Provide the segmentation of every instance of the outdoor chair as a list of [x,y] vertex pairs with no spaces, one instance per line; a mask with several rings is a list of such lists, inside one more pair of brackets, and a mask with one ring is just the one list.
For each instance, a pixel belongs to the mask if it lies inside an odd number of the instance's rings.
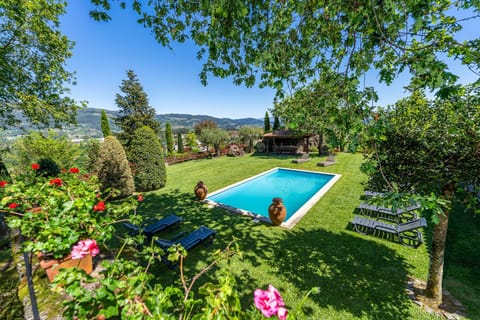
[[172,214],[166,217],[149,224],[140,226],[137,226],[133,224],[126,222],[122,224],[129,230],[129,234],[133,236],[140,234],[144,234],[148,239],[152,238],[154,234],[170,227],[177,226],[182,222],[182,218]]
[[167,250],[171,247],[175,245],[180,245],[188,251],[197,245],[207,240],[212,242],[217,232],[204,226],[200,226],[199,228],[190,233],[182,232],[175,236],[172,240],[160,239],[155,239],[155,244],[161,248],[162,248],[165,253],[162,257],[162,261],[170,267],[172,267],[172,263],[167,259]]
[[366,190],[365,191],[364,193],[365,197],[371,198],[369,197],[380,197],[384,196],[384,193],[383,192],[379,192]]
[[309,155],[309,153],[303,153],[301,157],[292,160],[293,163],[302,163],[310,161],[311,159]]
[[422,233],[418,229],[427,226],[426,219],[422,218],[394,225],[380,221],[358,216],[355,216],[351,222],[357,232],[364,234],[370,234],[374,235],[376,233],[379,235],[383,234],[389,236],[396,236],[400,244],[414,248],[416,248],[423,243]]
[[417,219],[417,214],[416,216],[415,210],[419,209],[421,205],[415,204],[404,208],[400,207],[395,209],[366,203],[361,203],[357,208],[363,216],[364,215],[374,217],[378,219],[389,220],[395,222],[402,222]]
[[333,154],[329,154],[326,160],[322,162],[317,163],[317,166],[327,167],[328,166],[336,164],[335,157],[335,155]]

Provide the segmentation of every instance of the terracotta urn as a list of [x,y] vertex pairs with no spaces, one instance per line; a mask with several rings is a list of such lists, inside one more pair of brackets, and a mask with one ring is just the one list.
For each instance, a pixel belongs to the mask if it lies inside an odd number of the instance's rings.
[[282,198],[273,198],[272,200],[272,204],[270,205],[268,210],[270,219],[273,225],[278,226],[285,220],[286,214],[286,209],[284,205],[283,206],[283,202]]
[[45,259],[40,253],[39,255],[40,267],[44,269],[50,282],[52,282],[59,271],[59,269],[66,268],[72,268],[77,267],[83,269],[89,275],[93,270],[93,265],[92,256],[88,255],[83,258],[79,259],[72,259],[70,254],[62,259]]
[[204,200],[207,195],[208,191],[207,186],[201,181],[199,181],[194,188],[194,192],[198,200]]

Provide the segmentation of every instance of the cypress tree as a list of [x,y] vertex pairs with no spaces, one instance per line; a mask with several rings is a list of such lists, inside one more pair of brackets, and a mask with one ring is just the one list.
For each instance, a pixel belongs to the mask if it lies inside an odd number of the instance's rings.
[[171,125],[168,121],[166,124],[165,133],[166,142],[167,152],[168,155],[173,155],[174,153],[174,144],[172,132]]
[[119,192],[114,198],[122,198],[131,195],[134,191],[134,182],[129,164],[126,157],[125,151],[119,141],[113,136],[105,137],[104,142],[100,144],[98,156],[95,167],[101,187],[101,192],[104,192],[108,189],[113,189]]
[[178,152],[180,153],[184,153],[184,149],[182,133],[180,132],[177,133],[177,138]]
[[147,191],[156,190],[165,186],[166,180],[166,169],[162,147],[158,138],[152,129],[146,126],[136,130],[131,146],[131,160],[135,167],[134,180],[137,191]]
[[109,123],[107,115],[104,109],[101,112],[101,129],[104,137],[111,135],[111,132]]
[[268,111],[265,112],[264,123],[264,130],[265,134],[266,132],[270,132],[271,128],[270,121],[270,119]]
[[278,117],[276,115],[274,118],[273,128],[274,132],[275,130],[279,130],[280,128],[280,122]]

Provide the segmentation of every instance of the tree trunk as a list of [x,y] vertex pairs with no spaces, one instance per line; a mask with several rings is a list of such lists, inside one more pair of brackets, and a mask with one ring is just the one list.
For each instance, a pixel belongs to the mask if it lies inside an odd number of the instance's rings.
[[[439,223],[435,225],[433,231],[430,258],[429,274],[428,275],[426,291],[426,297],[432,301],[436,305],[440,305],[442,302],[442,285],[443,277],[444,257],[445,247],[447,235],[449,214],[450,214],[450,208],[445,210],[444,215],[439,215]],[[453,185],[446,185],[443,190],[443,197],[448,200],[452,199],[454,187]]]

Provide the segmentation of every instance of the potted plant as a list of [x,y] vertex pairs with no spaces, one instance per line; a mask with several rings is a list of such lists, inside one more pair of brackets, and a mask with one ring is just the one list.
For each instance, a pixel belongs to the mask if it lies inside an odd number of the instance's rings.
[[[81,175],[78,168],[72,168],[63,171],[57,177],[49,177],[37,173],[40,168],[39,164],[33,164],[30,171],[26,174],[15,177],[14,182],[0,181],[0,212],[5,214],[8,225],[12,228],[19,228],[25,240],[22,244],[23,250],[36,253],[41,260],[43,266],[59,265],[64,262],[72,259],[72,249],[74,258],[84,254],[75,255],[75,245],[78,252],[89,252],[84,256],[91,256],[98,253],[97,242],[101,244],[113,236],[115,222],[130,213],[134,215],[137,200],[132,198],[124,201],[115,203],[109,202],[99,194],[95,175]],[[74,265],[83,266],[81,262],[74,261]],[[90,268],[84,268],[87,272],[91,271],[91,261]]]

